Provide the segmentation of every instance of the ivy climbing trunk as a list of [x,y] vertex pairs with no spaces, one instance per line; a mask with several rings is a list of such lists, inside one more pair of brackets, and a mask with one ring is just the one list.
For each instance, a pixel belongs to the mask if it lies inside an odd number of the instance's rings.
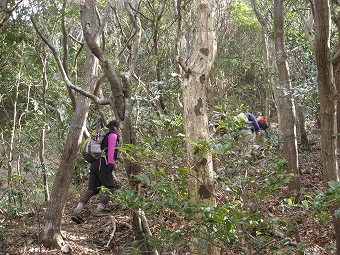
[[[187,143],[187,151],[189,168],[193,170],[193,176],[189,180],[189,185],[194,202],[199,204],[203,200],[211,205],[215,206],[216,202],[213,195],[214,191],[214,185],[212,155],[208,149],[207,144],[209,140],[206,93],[209,82],[209,74],[215,58],[216,52],[216,36],[214,24],[214,9],[212,1],[201,1],[198,5],[197,11],[196,38],[194,46],[187,62],[186,66],[182,65],[182,80],[184,115],[184,126]],[[192,254],[219,254],[217,248],[207,241],[206,249],[200,249],[196,246],[197,242],[201,242],[210,235],[205,228],[202,228],[199,234],[195,239],[192,246]]]

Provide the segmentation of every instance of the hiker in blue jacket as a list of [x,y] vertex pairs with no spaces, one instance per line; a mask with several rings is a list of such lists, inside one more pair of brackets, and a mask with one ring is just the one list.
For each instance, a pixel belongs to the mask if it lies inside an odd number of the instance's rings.
[[241,113],[235,117],[235,121],[237,122],[240,129],[238,135],[237,139],[241,149],[243,153],[246,157],[250,157],[254,146],[255,137],[259,138],[261,135],[260,128],[257,121],[255,117],[252,113],[246,112],[242,112],[244,113]]

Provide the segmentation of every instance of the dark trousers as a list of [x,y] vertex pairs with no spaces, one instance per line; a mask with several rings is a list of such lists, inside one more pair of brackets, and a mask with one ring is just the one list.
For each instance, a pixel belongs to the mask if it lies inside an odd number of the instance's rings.
[[[81,203],[85,204],[89,201],[91,197],[99,193],[100,191],[100,187],[102,186],[110,190],[111,194],[118,189],[117,183],[112,174],[113,170],[114,170],[113,166],[107,165],[105,158],[100,158],[102,159],[97,160],[91,164],[89,178],[88,189],[83,195],[80,200]],[[104,192],[104,195],[100,199],[100,203],[106,205],[109,201],[110,197],[109,196],[109,192]]]

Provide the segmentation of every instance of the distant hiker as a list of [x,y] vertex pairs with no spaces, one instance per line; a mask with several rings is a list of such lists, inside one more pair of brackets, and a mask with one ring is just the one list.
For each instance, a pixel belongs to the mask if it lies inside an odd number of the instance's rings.
[[251,151],[253,150],[254,146],[255,137],[258,137],[257,138],[261,136],[260,128],[256,119],[254,115],[248,112],[243,112],[241,113],[235,117],[235,123],[238,129],[236,140],[240,146],[240,148],[243,152],[246,157],[250,157],[251,155]]
[[265,116],[261,115],[260,114],[257,118],[257,121],[259,125],[261,133],[262,133],[262,130],[266,138],[270,137],[269,136],[269,130],[268,132],[269,125],[268,121]]
[[[114,169],[116,145],[119,140],[120,124],[118,120],[113,120],[108,123],[107,127],[109,130],[108,134],[105,136],[101,144],[101,147],[103,151],[103,155],[91,163],[89,177],[88,187],[87,191],[83,194],[80,200],[71,217],[74,222],[78,224],[84,222],[83,218],[81,217],[81,213],[84,208],[85,204],[89,201],[91,197],[99,193],[100,191],[100,187],[103,186],[108,189],[109,189],[111,193],[115,192],[118,188],[117,182],[114,178],[112,173]],[[96,215],[100,215],[103,211],[110,199],[108,192],[107,192],[102,196],[101,195],[100,200],[94,213]]]
[[269,136],[269,130],[268,132],[269,124],[267,120],[264,116],[260,114],[257,118],[257,122],[260,128],[261,136],[256,138],[255,142],[258,147],[259,145],[259,148],[263,148],[266,144],[266,141]]
[[221,114],[217,112],[216,111],[212,118],[211,124],[210,124],[213,128],[213,133],[215,137],[222,136],[225,134],[227,134],[227,130],[225,125],[226,117],[224,114]]

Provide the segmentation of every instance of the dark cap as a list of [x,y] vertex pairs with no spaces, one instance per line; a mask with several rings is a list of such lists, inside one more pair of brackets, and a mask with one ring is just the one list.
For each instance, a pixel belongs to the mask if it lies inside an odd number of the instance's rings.
[[118,128],[120,127],[120,121],[116,120],[113,120],[109,122],[107,126],[109,129],[114,129],[115,127]]

